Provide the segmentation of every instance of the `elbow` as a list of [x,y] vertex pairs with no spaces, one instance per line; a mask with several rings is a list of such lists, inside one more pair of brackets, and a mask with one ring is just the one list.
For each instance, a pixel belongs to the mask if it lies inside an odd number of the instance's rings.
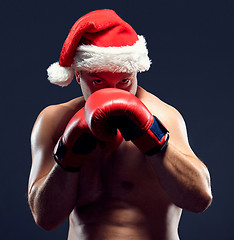
[[34,218],[35,222],[37,225],[38,226],[44,230],[49,231],[53,230],[57,227],[51,224],[49,224],[45,221],[38,218]]
[[198,212],[203,212],[211,205],[213,198],[211,191],[207,191],[203,196],[201,201],[200,208],[198,208]]
[[210,176],[208,171],[207,168],[203,168],[201,179],[199,186],[197,187],[197,191],[194,191],[195,195],[195,201],[196,203],[194,207],[193,212],[198,213],[203,212],[211,205],[213,198],[211,189]]
[[59,224],[56,224],[51,221],[49,221],[49,219],[45,216],[41,216],[33,214],[34,220],[37,226],[43,229],[43,230],[50,231],[51,231],[57,228]]
[[191,212],[195,213],[199,213],[203,212],[211,205],[213,198],[211,189],[210,184],[197,184],[192,186],[189,192],[187,192],[186,196],[186,198],[184,194],[183,203],[183,204],[182,208]]
[[34,206],[35,204],[33,200],[31,199],[30,198],[30,194],[28,200],[29,200],[29,204],[33,218],[37,226],[47,231],[50,231],[55,229],[59,224],[54,223],[51,219],[46,213],[45,215],[45,211],[40,210]]
[[190,210],[191,212],[198,213],[204,212],[211,204],[213,199],[213,197],[211,193],[211,191],[207,191],[201,194],[199,194],[199,198],[197,195],[195,203],[191,209]]
[[207,169],[204,170],[206,170],[205,173],[207,173],[203,176],[206,176],[202,179],[205,179],[204,184],[199,185],[202,186],[200,190],[200,194],[198,194],[200,201],[198,205],[197,206],[196,212],[203,212],[211,205],[213,198],[211,189],[210,178],[209,174]]

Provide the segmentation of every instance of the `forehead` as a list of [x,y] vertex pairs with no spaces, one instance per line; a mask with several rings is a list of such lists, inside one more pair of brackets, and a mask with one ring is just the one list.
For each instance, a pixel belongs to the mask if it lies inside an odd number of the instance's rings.
[[136,73],[130,73],[122,72],[118,73],[110,72],[90,72],[82,71],[81,73],[82,77],[89,78],[99,78],[104,79],[108,78],[109,80],[109,78],[114,79],[121,79],[128,78],[136,76]]

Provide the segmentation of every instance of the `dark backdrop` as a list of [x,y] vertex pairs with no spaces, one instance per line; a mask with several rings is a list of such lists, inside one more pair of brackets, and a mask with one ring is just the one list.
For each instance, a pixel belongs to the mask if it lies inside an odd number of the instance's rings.
[[70,28],[78,17],[92,10],[106,8],[114,9],[119,15],[133,26],[138,34],[144,35],[148,43],[149,55],[153,63],[150,71],[139,75],[139,84],[179,110],[184,117],[187,125],[190,143],[193,149],[209,168],[211,174],[214,199],[209,209],[203,213],[195,214],[184,211],[179,228],[181,239],[197,240],[218,239],[226,240],[234,239],[233,220],[233,169],[234,165],[233,152],[233,62],[233,15],[234,5],[232,0],[215,1],[194,1],[190,0],[178,1],[171,0],[149,1],[126,1],[119,0],[114,2],[101,0],[96,1],[26,0],[17,1],[9,0],[1,3],[1,45],[1,107],[1,161],[0,182],[1,186],[0,209],[0,235],[2,239],[32,239],[37,240],[66,239],[67,229],[67,221],[58,229],[51,232],[46,232],[35,225],[27,203],[27,185],[31,162],[30,151],[30,135],[33,124],[40,111],[48,105],[67,101],[81,94],[80,90],[75,81],[65,89],[52,85],[47,81],[46,70],[49,65],[58,60],[61,48]]

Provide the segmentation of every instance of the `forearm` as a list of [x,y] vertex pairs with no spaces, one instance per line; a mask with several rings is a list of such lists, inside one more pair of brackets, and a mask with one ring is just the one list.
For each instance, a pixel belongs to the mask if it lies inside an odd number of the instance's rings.
[[178,206],[184,209],[194,212],[199,212],[203,211],[208,207],[211,202],[212,197],[211,193],[210,184],[210,179],[209,174],[207,169],[200,160],[195,157],[188,156],[179,151],[176,147],[169,143],[168,144],[167,148],[163,151],[153,156],[149,157],[156,174],[162,187],[167,193],[173,202]]
[[31,188],[28,196],[29,200],[29,204],[34,218],[36,223],[41,227],[48,230],[55,228],[65,220],[73,209],[77,200],[78,182],[79,173],[73,173],[64,171],[59,165],[55,164],[48,175],[35,182]]

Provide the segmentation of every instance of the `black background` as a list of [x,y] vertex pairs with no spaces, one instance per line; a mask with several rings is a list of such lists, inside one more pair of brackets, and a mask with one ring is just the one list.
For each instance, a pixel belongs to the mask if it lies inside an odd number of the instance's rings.
[[233,152],[233,77],[233,45],[234,41],[233,18],[234,4],[233,0],[213,1],[194,1],[190,0],[178,1],[173,0],[147,1],[94,1],[68,1],[54,0],[31,1],[27,0],[15,1],[9,0],[1,3],[0,11],[1,33],[0,55],[1,63],[1,119],[1,160],[0,182],[1,186],[0,195],[0,239],[32,239],[36,240],[66,239],[68,222],[66,222],[55,231],[47,232],[37,227],[33,220],[27,202],[27,184],[31,164],[30,147],[30,133],[37,116],[42,109],[48,105],[67,101],[81,94],[79,87],[75,81],[65,89],[51,84],[47,81],[46,70],[49,65],[58,60],[61,48],[70,28],[77,19],[88,12],[96,9],[109,8],[113,9],[136,30],[138,34],[144,35],[148,43],[149,55],[153,63],[149,71],[138,76],[140,85],[180,111],[186,122],[191,146],[195,152],[204,162],[210,170],[214,200],[209,209],[203,213],[195,214],[184,211],[179,228],[180,238],[192,240],[219,239],[225,240],[234,239],[233,218],[233,169],[234,165]]

